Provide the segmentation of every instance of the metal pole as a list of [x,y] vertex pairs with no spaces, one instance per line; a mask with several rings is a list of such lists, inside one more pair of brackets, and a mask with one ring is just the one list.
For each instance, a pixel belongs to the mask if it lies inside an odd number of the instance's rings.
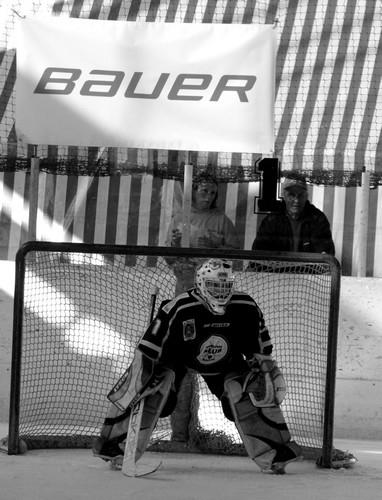
[[192,187],[193,165],[190,163],[189,154],[187,156],[187,162],[184,168],[184,181],[183,204],[182,209],[183,213],[182,226],[182,231],[181,246],[189,248],[190,244],[190,220],[192,200]]
[[38,210],[38,202],[39,180],[39,170],[40,160],[36,156],[36,146],[34,146],[35,150],[34,155],[31,159],[30,181],[29,192],[29,209],[28,232],[28,241],[35,241],[36,239],[37,216]]
[[367,242],[368,224],[369,202],[370,188],[369,190],[370,182],[370,172],[367,172],[364,166],[362,173],[361,190],[361,198],[359,219],[358,238],[358,254],[357,277],[366,277],[367,252]]

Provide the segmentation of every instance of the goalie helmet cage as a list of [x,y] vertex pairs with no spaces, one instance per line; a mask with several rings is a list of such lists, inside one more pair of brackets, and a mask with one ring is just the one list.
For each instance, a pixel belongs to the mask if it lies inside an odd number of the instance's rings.
[[[106,396],[131,361],[135,347],[146,326],[152,292],[157,289],[156,310],[163,299],[174,297],[176,280],[184,270],[204,259],[212,257],[228,258],[233,261],[236,289],[250,293],[262,310],[274,344],[274,355],[287,380],[288,392],[282,408],[293,438],[303,447],[305,457],[318,459],[321,466],[330,467],[332,450],[340,278],[340,265],[334,257],[322,254],[260,252],[90,244],[40,242],[28,242],[19,249],[16,258],[13,337],[8,445],[8,454],[19,454],[25,443],[29,449],[39,448],[89,447],[98,434],[109,405]],[[240,438],[234,424],[224,418],[219,401],[209,393],[203,380],[196,375],[190,434],[190,440],[198,451],[210,453],[243,454]],[[161,443],[170,445],[171,429],[169,418],[160,419],[152,437],[151,445],[154,450]]]

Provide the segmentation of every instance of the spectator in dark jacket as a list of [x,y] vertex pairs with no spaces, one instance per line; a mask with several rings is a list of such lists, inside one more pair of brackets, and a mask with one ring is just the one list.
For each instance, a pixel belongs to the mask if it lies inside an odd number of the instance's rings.
[[[335,247],[329,222],[325,214],[308,201],[308,194],[305,179],[296,175],[285,179],[283,186],[283,200],[279,211],[267,215],[262,221],[252,246],[252,250],[286,251],[335,254]],[[354,464],[357,460],[352,453],[333,448],[332,453],[332,464]],[[256,264],[252,263],[247,270],[256,270]]]
[[252,250],[263,250],[305,252],[327,253],[334,256],[335,248],[329,222],[325,214],[308,201],[308,194],[305,179],[297,178],[286,178],[283,184],[283,199],[279,212],[268,214],[262,221],[252,246]]

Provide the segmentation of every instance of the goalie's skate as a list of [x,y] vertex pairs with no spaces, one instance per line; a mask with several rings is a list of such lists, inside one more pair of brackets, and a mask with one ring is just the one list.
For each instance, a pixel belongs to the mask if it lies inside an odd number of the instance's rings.
[[[351,467],[359,461],[352,453],[348,451],[344,451],[334,448],[333,448],[331,457],[330,468],[335,469],[339,469],[344,468],[346,469]],[[319,457],[316,461],[316,466],[322,467],[322,457]]]
[[353,466],[358,460],[357,459],[353,454],[348,451],[344,451],[334,448],[332,452],[332,454],[331,467],[335,469],[345,468],[349,468]]
[[302,460],[302,456],[299,456],[283,462],[275,462],[268,468],[262,469],[262,472],[267,474],[282,475],[286,473],[285,469],[286,467],[289,463]]
[[103,460],[111,463],[119,459],[123,460],[124,452],[122,448],[120,447],[120,443],[115,439],[110,440],[106,440],[100,437],[94,441],[92,449],[94,456]]
[[[102,438],[98,438],[93,447],[93,455],[109,463],[111,470],[122,470],[124,458],[124,453],[115,441],[103,442]],[[139,477],[151,474],[158,470],[162,463],[160,460],[159,462],[149,463],[130,463],[126,466],[126,470],[123,471],[125,475],[132,477]]]
[[279,475],[285,474],[285,469],[288,464],[292,462],[299,461],[303,460],[303,459],[300,447],[295,443],[295,442],[291,441],[288,446],[278,451],[272,463],[269,467],[261,469],[263,473]]

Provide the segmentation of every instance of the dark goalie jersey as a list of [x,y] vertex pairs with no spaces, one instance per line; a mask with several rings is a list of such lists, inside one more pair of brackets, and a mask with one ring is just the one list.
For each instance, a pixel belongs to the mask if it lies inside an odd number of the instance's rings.
[[190,289],[172,300],[163,302],[156,317],[147,330],[140,341],[138,347],[141,352],[153,360],[178,372],[183,370],[187,367],[195,370],[207,379],[212,376],[224,376],[227,372],[249,369],[245,359],[252,357],[254,353],[271,354],[272,346],[268,330],[265,325],[262,312],[254,300],[247,294],[239,292],[234,292],[223,315],[216,315],[210,311],[194,289]]

